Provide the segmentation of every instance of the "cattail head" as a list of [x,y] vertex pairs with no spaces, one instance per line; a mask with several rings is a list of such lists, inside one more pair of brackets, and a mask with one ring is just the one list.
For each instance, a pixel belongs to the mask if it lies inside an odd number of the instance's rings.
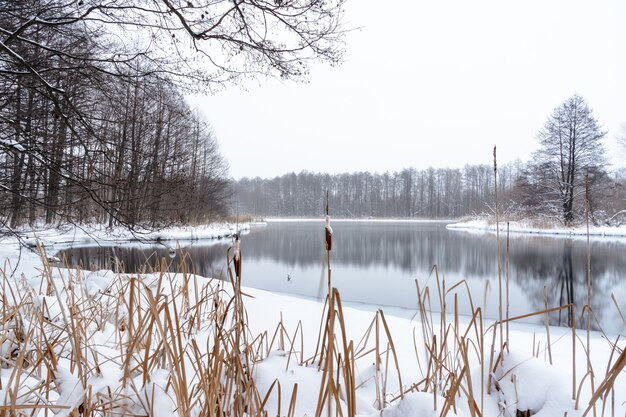
[[330,224],[330,216],[326,214],[325,219],[325,234],[326,250],[330,251],[332,248],[332,232],[333,234],[332,228]]
[[238,261],[240,258],[240,242],[238,239],[237,235],[235,235],[235,239],[233,247],[234,259],[236,261]]
[[496,145],[494,145],[493,152],[493,156],[494,160],[493,165],[494,172],[498,171],[497,170],[497,164],[496,149]]
[[241,257],[240,242],[238,234],[234,235],[235,240],[233,246],[233,262],[235,271],[235,275],[237,278],[241,278]]

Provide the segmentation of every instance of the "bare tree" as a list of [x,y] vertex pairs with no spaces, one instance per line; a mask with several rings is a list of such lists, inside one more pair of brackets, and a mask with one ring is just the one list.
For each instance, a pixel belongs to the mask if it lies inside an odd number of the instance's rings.
[[547,210],[557,214],[565,224],[571,224],[577,215],[576,202],[582,209],[584,201],[586,174],[589,174],[589,185],[593,186],[603,175],[605,165],[604,152],[602,140],[607,132],[602,130],[585,100],[580,95],[573,95],[553,111],[538,134],[538,139],[541,146],[533,155],[530,171],[532,184],[538,192],[539,197]]
[[[52,54],[75,66],[88,67],[110,75],[124,75],[131,71],[137,74],[156,76],[186,85],[214,88],[225,82],[238,81],[243,77],[264,75],[295,79],[305,77],[311,60],[327,61],[334,64],[340,61],[343,52],[341,19],[344,0],[310,0],[260,1],[239,0],[231,2],[207,0],[46,0],[30,0],[26,1],[0,0],[0,55],[5,64],[12,64],[18,72],[31,73],[42,87],[54,95],[65,91],[46,71],[38,69],[37,61],[41,53]],[[61,35],[61,39],[84,34],[91,43],[89,55],[77,54],[63,42],[50,43],[40,37],[51,33]],[[36,53],[23,54],[28,49]]]
[[[0,0],[0,213],[9,227],[43,217],[48,224],[60,219],[80,221],[97,217],[101,221],[131,225],[144,221],[196,221],[224,211],[224,204],[216,200],[227,196],[226,164],[219,154],[213,133],[192,116],[179,91],[212,91],[251,77],[279,77],[298,80],[306,77],[311,60],[339,63],[343,53],[341,19],[344,0],[233,1],[193,0]],[[189,210],[180,204],[180,195],[192,197],[183,201],[198,201],[197,210]]]
[[[325,190],[329,190],[333,203],[333,211],[337,216],[350,217],[398,217],[451,218],[482,213],[489,209],[486,203],[493,199],[493,188],[490,184],[490,167],[486,165],[467,166],[463,169],[423,169],[407,168],[394,172],[378,173],[362,172],[335,174],[318,174],[309,172],[291,173],[271,179],[244,178],[234,183],[234,192],[241,213],[264,216],[316,216],[325,196]],[[502,176],[499,185],[506,196],[519,172],[519,161],[516,166],[503,164],[502,171],[511,174]]]

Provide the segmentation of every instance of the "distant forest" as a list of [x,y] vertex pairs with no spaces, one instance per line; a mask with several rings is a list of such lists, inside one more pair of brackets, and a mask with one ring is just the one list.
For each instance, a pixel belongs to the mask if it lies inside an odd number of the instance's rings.
[[[429,218],[459,218],[464,216],[489,215],[495,212],[494,166],[486,165],[467,165],[463,168],[421,169],[409,168],[394,172],[377,173],[363,172],[337,174],[333,175],[307,172],[291,173],[270,179],[252,178],[243,178],[233,184],[239,212],[257,216],[297,216],[314,217],[322,215],[326,189],[329,193],[331,215],[336,217]],[[501,214],[514,218],[529,216],[559,219],[559,215],[547,209],[530,183],[529,166],[518,160],[498,167],[498,197]],[[592,218],[597,223],[619,224],[624,218],[618,214],[626,201],[626,171],[603,175],[601,181],[594,184],[592,191]]]
[[[240,212],[263,216],[319,216],[322,212],[326,190],[328,190],[330,209],[334,216],[345,217],[406,217],[429,218],[453,218],[485,212],[494,201],[494,186],[493,167],[486,165],[468,165],[461,169],[437,169],[431,168],[420,170],[409,168],[390,173],[355,172],[332,175],[307,172],[292,173],[271,179],[243,178],[234,185]],[[522,168],[521,161],[502,166],[499,178],[499,189],[503,198],[509,198],[510,191]]]
[[[536,135],[540,146],[527,163],[519,161],[498,166],[496,181],[492,165],[468,165],[462,168],[422,169],[406,168],[396,172],[376,173],[363,172],[339,174],[292,173],[271,179],[249,178],[230,181],[227,162],[208,123],[196,114],[185,99],[185,94],[236,84],[245,76],[264,75],[292,79],[306,77],[308,59],[339,63],[343,50],[332,46],[339,38],[340,3],[314,1],[286,20],[281,7],[271,8],[252,2],[232,20],[219,3],[206,2],[206,8],[155,2],[150,9],[134,1],[111,2],[91,8],[90,3],[36,0],[14,2],[0,0],[0,29],[7,35],[0,48],[0,234],[17,231],[22,226],[96,223],[130,228],[215,222],[231,214],[262,216],[321,216],[327,191],[332,215],[340,217],[458,218],[469,215],[494,214],[497,199],[501,215],[552,219],[567,225],[579,223],[589,214],[594,224],[626,224],[626,173],[608,171],[603,144],[607,134],[583,97],[574,94],[556,108]],[[210,66],[195,54],[203,51],[209,58],[216,45],[216,40],[228,60]],[[265,17],[271,17],[278,30],[291,34],[276,42],[268,42]],[[147,43],[117,36],[122,29],[146,35]],[[184,35],[198,42],[193,49],[178,48]],[[290,47],[283,43],[284,38],[297,42]],[[620,140],[626,152],[626,132]],[[203,10],[201,16],[189,9]]]
[[[601,126],[584,97],[574,94],[553,110],[536,136],[540,146],[526,164],[519,161],[498,166],[496,147],[493,151],[493,165],[467,165],[461,169],[409,169],[383,174],[365,172],[331,175],[305,172],[293,173],[270,179],[240,179],[235,186],[239,212],[259,216],[320,216],[326,193],[334,216],[345,217],[457,218],[467,216],[500,214],[509,219],[531,218],[571,226],[588,219],[595,225],[602,224],[616,226],[626,223],[626,169],[610,172],[606,160],[603,141],[608,133]],[[626,137],[620,140],[626,152]]]

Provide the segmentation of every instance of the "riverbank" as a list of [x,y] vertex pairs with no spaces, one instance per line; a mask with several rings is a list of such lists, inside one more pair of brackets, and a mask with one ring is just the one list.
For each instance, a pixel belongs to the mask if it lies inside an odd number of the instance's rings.
[[[509,233],[522,234],[553,235],[558,236],[585,236],[587,235],[595,237],[626,237],[626,226],[617,227],[603,226],[596,226],[590,225],[588,231],[586,226],[564,227],[559,224],[547,224],[527,220],[523,221],[512,221],[508,223],[508,229]],[[484,219],[475,219],[448,224],[446,227],[451,230],[461,230],[487,232],[496,233],[496,221]],[[507,231],[507,221],[500,221],[499,225],[500,233],[503,234]]]
[[[509,221],[508,226],[509,233],[520,234],[548,235],[559,236],[575,236],[579,237],[589,235],[593,237],[611,237],[626,238],[626,225],[620,227],[600,226],[590,225],[588,232],[586,226],[564,227],[556,222],[552,224],[537,220],[522,220],[520,221]],[[469,220],[447,219],[425,219],[403,218],[332,218],[332,222],[362,222],[385,223],[447,223],[446,228],[452,230],[460,230],[495,233],[496,229],[495,219],[473,219]],[[269,217],[263,219],[262,223],[307,222],[323,222],[324,218],[298,217],[289,217],[275,218]],[[507,233],[507,221],[500,221],[500,233]]]
[[[241,224],[227,223],[215,223],[207,225],[169,227],[156,230],[150,230],[142,228],[137,228],[131,231],[120,226],[111,228],[98,224],[76,225],[67,225],[55,228],[24,228],[16,231],[22,242],[28,246],[34,247],[38,241],[45,246],[59,244],[85,245],[99,243],[146,242],[157,242],[192,241],[210,239],[219,239],[233,236],[238,231],[242,232],[250,230],[250,224],[246,223]],[[15,236],[8,236],[0,240],[1,244],[10,244],[17,241]]]
[[[95,415],[199,416],[209,414],[205,407],[214,405],[235,415],[238,402],[254,416],[261,406],[270,415],[315,415],[339,406],[346,415],[395,417],[406,416],[439,416],[447,410],[447,416],[502,415],[581,416],[603,381],[608,380],[607,396],[596,400],[597,415],[623,415],[626,409],[625,343],[622,336],[590,331],[588,342],[584,331],[511,322],[505,333],[490,320],[455,315],[453,307],[444,315],[416,309],[414,319],[401,318],[371,305],[370,311],[341,304],[339,293],[333,296],[332,316],[321,302],[245,287],[246,269],[240,294],[229,282],[181,274],[117,275],[110,271],[78,271],[52,267],[33,253],[23,253],[16,271],[17,245],[2,245],[4,306],[0,331],[1,384],[0,405],[38,416],[50,410],[57,416],[72,415],[72,410],[89,410]],[[509,341],[504,349],[500,336]],[[427,292],[437,294],[435,286]]]

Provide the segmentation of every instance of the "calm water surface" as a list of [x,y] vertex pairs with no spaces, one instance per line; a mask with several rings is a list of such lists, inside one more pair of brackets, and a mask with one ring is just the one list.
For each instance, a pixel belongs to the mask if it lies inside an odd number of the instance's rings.
[[[449,288],[463,279],[467,283],[474,307],[483,307],[487,317],[498,318],[498,284],[497,242],[494,234],[481,234],[449,230],[440,222],[333,221],[334,239],[331,257],[332,283],[340,290],[343,301],[348,301],[415,309],[417,305],[417,280],[421,289],[430,286],[434,309],[438,311],[436,276],[432,272],[433,265],[437,265],[441,285]],[[587,297],[587,239],[520,235],[512,235],[509,244],[509,257],[506,256],[506,237],[501,238],[503,282],[506,277],[508,263],[510,314],[514,316],[545,309],[545,296],[549,307],[574,303],[580,313]],[[265,227],[255,227],[242,238],[243,270],[243,284],[251,287],[312,297],[325,297],[327,283],[322,222],[295,221],[291,222],[271,222]],[[605,331],[624,332],[622,320],[611,296],[613,292],[622,311],[626,315],[626,240],[592,239],[591,246],[592,308],[598,321]],[[168,249],[163,246],[128,245],[115,247],[77,247],[61,251],[71,265],[87,265],[91,268],[112,268],[115,256],[122,261],[127,272],[139,271],[146,262],[153,264],[163,256],[169,260]],[[220,241],[200,242],[186,246],[182,242],[172,266],[187,252],[198,275],[218,277],[224,273],[227,249],[231,243],[229,238]],[[471,314],[470,300],[464,285],[446,295],[446,304],[452,307],[456,291],[461,314]],[[555,313],[549,317],[553,324],[568,324],[568,315]]]

